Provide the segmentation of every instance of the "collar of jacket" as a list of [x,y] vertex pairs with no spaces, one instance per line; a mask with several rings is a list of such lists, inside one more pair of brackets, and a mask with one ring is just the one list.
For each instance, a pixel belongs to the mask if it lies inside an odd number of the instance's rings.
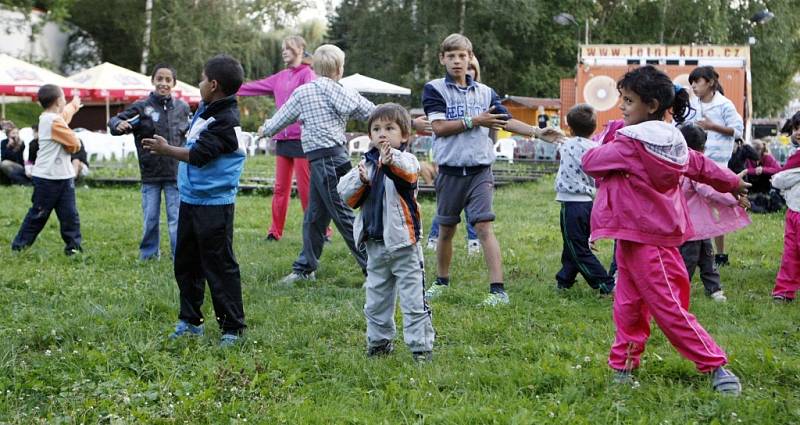
[[[462,87],[458,86],[452,77],[449,73],[446,73],[445,78],[445,83],[452,86],[463,89],[465,87]],[[477,85],[470,75],[466,75],[466,78],[467,84],[466,88],[470,88]]]
[[171,96],[162,96],[158,94],[155,92],[151,92],[149,96],[152,101],[160,105],[167,106],[171,106],[172,102],[172,100]]
[[200,107],[198,110],[201,118],[205,119],[216,114],[220,111],[233,107],[237,105],[236,95],[235,94],[215,101],[209,104],[201,103]]

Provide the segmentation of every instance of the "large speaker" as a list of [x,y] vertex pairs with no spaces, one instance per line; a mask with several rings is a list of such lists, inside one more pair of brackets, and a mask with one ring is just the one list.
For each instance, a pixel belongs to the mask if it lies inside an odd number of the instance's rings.
[[619,97],[619,93],[616,87],[616,81],[609,76],[599,75],[588,80],[583,88],[583,96],[586,102],[592,106],[598,111],[606,111],[616,106]]

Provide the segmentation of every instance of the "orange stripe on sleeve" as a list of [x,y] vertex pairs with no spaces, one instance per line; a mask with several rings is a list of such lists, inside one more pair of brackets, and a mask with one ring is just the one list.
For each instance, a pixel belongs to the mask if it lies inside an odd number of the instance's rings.
[[63,145],[65,149],[70,153],[76,153],[80,148],[80,140],[62,119],[57,118],[53,121],[51,129],[51,139]]
[[411,184],[416,183],[418,179],[418,173],[409,172],[393,164],[389,165],[389,167],[392,172],[399,177]]
[[415,230],[412,217],[408,206],[403,198],[399,196],[399,202],[402,207],[404,217],[409,235],[409,239],[413,245],[417,242],[415,236]]
[[359,201],[362,198],[367,186],[366,185],[362,185],[353,195],[346,200],[346,202],[351,208],[355,208],[356,205]]

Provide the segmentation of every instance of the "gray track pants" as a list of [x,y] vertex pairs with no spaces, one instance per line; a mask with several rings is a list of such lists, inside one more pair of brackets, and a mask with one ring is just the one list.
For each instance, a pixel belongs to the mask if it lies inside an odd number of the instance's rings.
[[318,267],[324,244],[324,234],[332,219],[361,269],[366,267],[365,252],[354,244],[353,228],[354,214],[352,210],[340,197],[337,190],[338,180],[351,169],[350,157],[346,154],[323,157],[310,161],[310,177],[309,202],[304,216],[303,229],[303,247],[293,266],[293,270],[297,272],[314,272]]
[[366,283],[366,300],[364,311],[367,323],[367,343],[369,347],[379,346],[393,340],[396,334],[394,318],[395,305],[399,293],[400,305],[403,316],[403,330],[404,340],[412,352],[432,351],[435,334],[431,319],[431,312],[424,300],[424,277],[423,258],[418,244],[387,252],[384,242],[368,241],[366,245],[368,258],[367,267],[368,273]]

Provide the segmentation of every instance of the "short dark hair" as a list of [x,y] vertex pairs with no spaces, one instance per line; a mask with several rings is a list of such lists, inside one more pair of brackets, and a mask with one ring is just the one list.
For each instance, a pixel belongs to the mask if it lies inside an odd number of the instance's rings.
[[587,138],[593,134],[596,128],[596,114],[594,109],[591,105],[584,103],[573,106],[566,115],[567,124],[575,136]]
[[228,55],[220,54],[209,59],[204,66],[204,72],[208,81],[216,80],[225,95],[229,96],[234,94],[238,91],[242,84],[244,79],[244,72],[240,62]]
[[37,93],[38,100],[41,106],[46,109],[53,105],[63,94],[62,90],[59,86],[51,84],[46,84],[41,86]]
[[704,152],[707,138],[707,132],[695,124],[689,123],[680,126],[680,130],[686,141],[688,147],[696,151]]
[[155,79],[156,72],[161,69],[167,69],[171,72],[173,80],[177,81],[177,72],[175,68],[169,64],[165,63],[158,63],[153,67],[151,75],[151,80]]
[[371,133],[371,126],[374,121],[380,120],[384,120],[397,123],[400,128],[402,136],[408,138],[411,133],[411,118],[409,113],[405,108],[398,104],[394,103],[386,103],[377,106],[369,117],[367,123],[368,133]]

